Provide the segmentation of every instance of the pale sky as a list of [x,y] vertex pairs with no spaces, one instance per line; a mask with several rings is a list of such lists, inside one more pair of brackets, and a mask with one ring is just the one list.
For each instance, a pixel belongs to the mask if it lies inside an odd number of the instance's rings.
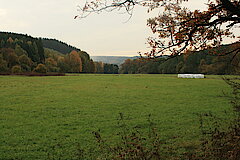
[[[92,56],[137,56],[139,52],[144,52],[148,51],[146,40],[151,34],[151,30],[146,26],[147,18],[151,16],[146,12],[146,8],[135,8],[133,16],[127,23],[126,20],[130,17],[126,14],[114,13],[93,14],[84,19],[74,19],[74,16],[78,14],[77,9],[77,5],[83,4],[86,0],[0,0],[0,30],[3,31],[21,33],[30,35],[36,37],[54,38],[60,40],[87,52]],[[188,5],[192,8],[197,9],[205,6],[202,4],[208,0],[192,0],[192,4]]]

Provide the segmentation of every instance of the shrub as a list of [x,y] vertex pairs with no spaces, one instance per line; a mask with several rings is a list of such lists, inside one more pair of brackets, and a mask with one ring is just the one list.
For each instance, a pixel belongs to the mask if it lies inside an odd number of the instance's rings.
[[12,67],[11,72],[14,73],[21,73],[22,71],[22,70],[21,66],[17,65],[16,65]]
[[148,118],[149,126],[148,124],[149,130],[149,131],[146,135],[137,128],[139,127],[129,128],[125,122],[124,117],[122,113],[120,113],[120,117],[119,119],[118,126],[120,130],[118,134],[120,140],[118,143],[114,143],[110,145],[110,143],[103,139],[100,133],[100,131],[94,132],[93,133],[94,136],[98,145],[97,146],[99,150],[100,155],[96,158],[99,159],[112,159],[119,160],[123,159],[128,160],[142,160],[161,159],[165,159],[162,157],[166,156],[162,153],[162,144],[164,144],[161,140],[157,132],[156,133],[156,128],[154,128],[154,123],[150,120],[151,115],[149,115],[149,120]]
[[46,73],[47,71],[47,69],[45,65],[43,64],[38,64],[36,68],[35,67],[34,72],[42,73]]

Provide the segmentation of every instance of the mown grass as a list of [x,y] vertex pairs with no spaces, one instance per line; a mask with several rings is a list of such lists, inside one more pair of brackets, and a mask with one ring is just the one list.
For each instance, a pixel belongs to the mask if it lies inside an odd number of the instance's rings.
[[222,91],[228,92],[229,88],[221,78],[220,76],[209,76],[205,79],[178,79],[176,75],[90,75],[85,75],[57,77],[36,77],[14,76],[0,76],[0,159],[48,159],[55,154],[64,159],[71,159],[78,149],[78,144],[83,148],[94,147],[92,132],[100,129],[103,136],[108,139],[114,139],[118,131],[117,118],[120,112],[125,115],[127,123],[131,126],[136,126],[143,130],[147,127],[147,118],[150,113],[155,122],[159,132],[163,139],[171,143],[179,145],[197,144],[200,135],[198,113],[211,112],[221,117],[226,117],[224,110],[229,110],[230,106],[227,99],[222,96]]

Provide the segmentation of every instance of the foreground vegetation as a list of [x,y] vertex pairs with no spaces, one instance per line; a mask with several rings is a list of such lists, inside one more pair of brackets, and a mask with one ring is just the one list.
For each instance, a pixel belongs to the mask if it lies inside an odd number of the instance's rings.
[[[94,148],[95,144],[92,132],[100,130],[102,137],[107,138],[114,143],[117,139],[116,134],[120,131],[117,123],[118,116],[120,112],[124,114],[126,123],[131,127],[136,127],[144,133],[148,131],[148,115],[151,114],[161,139],[170,145],[191,146],[199,144],[200,133],[199,126],[199,118],[198,114],[209,112],[219,117],[225,121],[230,118],[225,112],[231,108],[226,98],[222,97],[222,91],[228,92],[229,88],[219,76],[209,76],[205,79],[177,79],[175,75],[81,75],[75,76],[54,77],[42,77],[0,76],[0,97],[1,101],[0,108],[0,135],[0,159],[50,159],[56,157],[64,159],[74,158],[80,151]],[[93,150],[89,153],[89,157],[98,155]],[[178,150],[179,153],[184,151]]]

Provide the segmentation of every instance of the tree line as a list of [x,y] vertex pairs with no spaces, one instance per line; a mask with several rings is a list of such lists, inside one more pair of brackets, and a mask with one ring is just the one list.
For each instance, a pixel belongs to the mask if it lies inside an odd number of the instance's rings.
[[[99,62],[94,62],[90,57],[88,53],[64,43],[56,40],[44,39],[45,46],[47,46],[50,48],[44,48],[43,42],[43,38],[34,38],[30,36],[21,34],[12,33],[0,32],[0,73],[21,73],[32,72],[45,73],[49,72],[72,73],[99,73],[114,74],[118,73],[118,66],[116,65]],[[54,50],[58,48],[58,51]],[[66,51],[70,51],[67,54]],[[48,44],[47,42],[52,42]]]
[[[55,40],[48,40],[53,43],[48,44],[48,48],[44,48],[42,41],[42,39],[36,38],[26,35],[11,33],[0,32],[0,73],[17,73],[34,72],[45,73],[49,72],[70,73],[90,73],[113,74],[121,73],[126,74],[160,74],[193,73],[216,74],[239,74],[240,60],[240,56],[238,51],[240,43],[236,43],[229,45],[225,45],[218,47],[195,52],[189,51],[182,55],[173,57],[163,56],[152,58],[148,58],[128,59],[121,65],[119,70],[118,65],[104,63],[102,62],[94,62],[90,57],[88,53],[79,49],[74,50],[74,47],[62,42]],[[62,44],[65,47],[69,47],[68,49],[69,53],[64,53],[54,50]],[[232,51],[236,50],[236,52]]]
[[119,69],[117,65],[100,62],[94,62],[87,53],[88,52],[82,51],[77,51],[73,50],[68,54],[64,55],[54,50],[45,48],[46,58],[46,63],[45,61],[46,67],[48,72],[53,72],[72,73],[92,73],[111,74],[117,74]]
[[[125,74],[165,74],[188,73],[192,73],[215,74],[239,74],[240,70],[240,53],[236,50],[240,47],[240,43],[235,43],[230,45],[225,45],[211,49],[208,49],[196,52],[192,52],[190,51],[186,53],[179,56],[167,57],[145,58],[133,59],[135,60],[127,59],[121,66],[119,72]],[[236,52],[231,52],[235,50]]]

